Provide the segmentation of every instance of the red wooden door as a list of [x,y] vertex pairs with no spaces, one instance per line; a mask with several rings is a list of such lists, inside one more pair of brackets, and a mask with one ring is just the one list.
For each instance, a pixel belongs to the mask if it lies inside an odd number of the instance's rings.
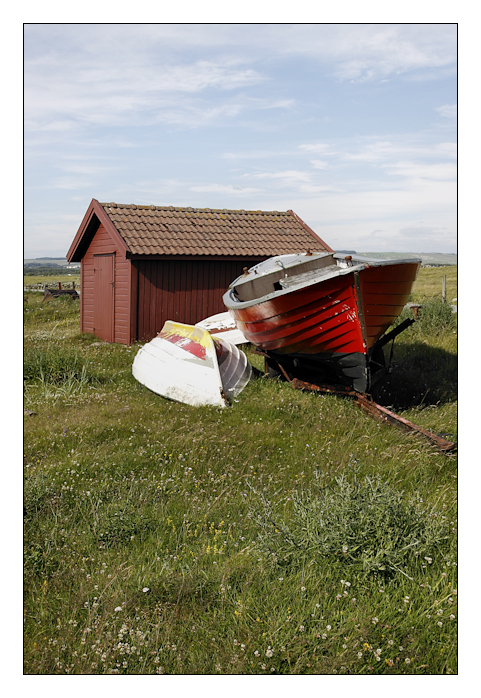
[[106,254],[104,255],[94,255],[94,334],[101,339],[110,342],[114,342],[114,264],[115,254]]

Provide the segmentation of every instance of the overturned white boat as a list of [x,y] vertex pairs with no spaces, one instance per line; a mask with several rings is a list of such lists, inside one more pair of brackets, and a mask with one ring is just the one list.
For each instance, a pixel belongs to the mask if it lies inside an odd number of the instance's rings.
[[245,354],[234,345],[220,337],[214,337],[206,330],[200,327],[167,321],[158,335],[140,349],[134,360],[132,370],[134,377],[142,384],[154,392],[167,398],[194,406],[209,405],[223,407],[242,391],[251,378],[252,370]]
[[229,311],[226,311],[209,317],[195,324],[195,326],[206,330],[212,335],[226,340],[231,344],[239,345],[249,343],[242,331],[237,328],[234,318],[231,315]]

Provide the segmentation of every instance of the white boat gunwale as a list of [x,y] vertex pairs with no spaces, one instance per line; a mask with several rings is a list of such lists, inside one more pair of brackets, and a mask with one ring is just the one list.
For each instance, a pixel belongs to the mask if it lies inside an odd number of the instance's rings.
[[[257,305],[296,291],[343,276],[360,272],[366,268],[405,264],[420,264],[422,260],[415,258],[391,259],[383,260],[352,255],[349,262],[345,261],[347,256],[339,253],[321,253],[313,255],[302,253],[294,255],[280,255],[260,263],[249,269],[247,274],[239,277],[231,283],[223,298],[225,306],[231,309],[240,310]],[[331,265],[288,276],[289,282],[286,288],[277,289],[259,297],[243,301],[236,297],[235,293],[237,288],[260,277],[264,278],[272,273],[279,273],[279,268],[275,262],[295,258],[294,262],[282,266],[283,269],[291,271],[307,262],[325,258],[330,256],[336,261]],[[283,279],[281,278],[278,283],[282,286]],[[262,265],[267,265],[264,271]],[[308,274],[314,278],[308,278]]]

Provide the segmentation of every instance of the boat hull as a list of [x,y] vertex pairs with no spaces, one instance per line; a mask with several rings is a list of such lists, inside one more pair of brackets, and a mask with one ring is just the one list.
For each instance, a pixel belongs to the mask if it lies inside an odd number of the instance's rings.
[[248,343],[242,332],[237,328],[234,320],[227,310],[226,312],[216,314],[205,319],[195,324],[195,326],[207,330],[212,336],[226,340],[231,344],[237,345]]
[[[273,277],[273,291],[258,299],[240,300],[236,288],[242,292],[242,278],[238,287],[235,282],[224,296],[224,302],[245,338],[275,360],[290,366],[306,366],[311,371],[317,367],[334,374],[339,381],[365,392],[370,386],[369,364],[379,339],[397,318],[408,299],[419,267],[419,260],[407,260],[400,263],[371,263],[355,262],[338,270],[332,258],[332,266],[322,266],[316,282],[316,272],[303,273],[299,263],[299,279],[306,278],[310,283],[296,283],[296,268],[286,268],[285,278]],[[262,287],[269,291],[267,273],[262,280]],[[383,361],[382,353],[377,352],[377,360]]]
[[152,391],[164,397],[194,406],[208,405],[222,407],[239,394],[251,378],[252,370],[244,353],[224,339],[212,337],[207,330],[198,327],[167,321],[159,334],[139,350],[133,362],[132,371],[135,378]]

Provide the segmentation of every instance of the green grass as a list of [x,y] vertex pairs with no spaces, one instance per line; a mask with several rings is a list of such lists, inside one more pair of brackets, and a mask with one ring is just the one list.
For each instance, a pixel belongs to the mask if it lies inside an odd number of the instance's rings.
[[28,288],[40,285],[43,289],[46,285],[50,288],[57,287],[59,282],[63,284],[71,285],[73,281],[78,289],[80,286],[80,274],[77,272],[73,272],[69,273],[65,271],[60,266],[57,274],[48,275],[30,275],[24,276],[24,286]]
[[[164,400],[141,386],[132,378],[131,365],[138,348],[98,343],[94,336],[79,334],[78,304],[62,297],[42,304],[40,294],[31,293],[25,311],[25,367],[24,512],[25,674],[448,674],[457,672],[456,455],[441,455],[426,439],[373,421],[346,398],[295,391],[288,384],[264,378],[252,380],[229,409],[197,408]],[[442,308],[426,305],[421,321],[395,339],[393,372],[377,390],[377,400],[436,433],[456,434],[456,315],[439,328]],[[260,358],[247,349],[250,362],[261,369]]]
[[446,298],[447,302],[451,302],[455,298],[457,298],[457,266],[452,265],[443,267],[423,267],[419,270],[418,277],[414,284],[412,294],[412,301],[419,301],[420,299],[436,297],[441,298],[443,286],[443,277],[446,276]]

